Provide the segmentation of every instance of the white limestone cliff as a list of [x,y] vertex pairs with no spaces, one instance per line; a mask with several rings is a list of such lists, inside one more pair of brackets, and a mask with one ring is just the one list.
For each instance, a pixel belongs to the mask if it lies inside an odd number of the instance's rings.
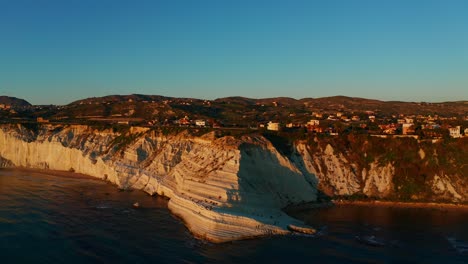
[[173,213],[181,218],[196,236],[216,242],[221,242],[265,235],[289,233],[287,226],[292,224],[301,226],[301,222],[286,215],[280,209],[289,204],[316,201],[316,189],[296,165],[288,159],[279,154],[269,141],[260,136],[235,139],[231,137],[215,138],[211,134],[196,138],[183,133],[168,136],[141,128],[133,128],[124,133],[114,132],[110,130],[99,130],[86,126],[58,126],[48,125],[40,126],[36,132],[27,129],[20,125],[3,125],[0,130],[0,149],[1,165],[56,170],[67,170],[89,175],[112,182],[122,188],[134,188],[143,190],[150,194],[164,195],[170,198],[168,206]]

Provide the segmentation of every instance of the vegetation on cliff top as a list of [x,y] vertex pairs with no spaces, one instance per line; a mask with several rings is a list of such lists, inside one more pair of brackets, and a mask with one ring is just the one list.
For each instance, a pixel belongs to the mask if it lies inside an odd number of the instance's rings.
[[[463,182],[467,182],[468,172],[468,138],[458,139],[452,139],[448,138],[437,142],[425,141],[421,141],[411,138],[394,138],[390,139],[374,137],[365,135],[360,135],[348,134],[350,135],[339,137],[322,137],[317,140],[309,140],[309,145],[312,152],[322,152],[329,143],[337,154],[342,154],[350,163],[358,165],[358,173],[364,169],[369,169],[371,163],[375,162],[381,166],[391,163],[395,169],[395,174],[393,178],[394,189],[394,193],[387,198],[401,200],[431,200],[432,191],[428,182],[433,180],[436,175],[440,176],[449,175],[455,176]],[[359,196],[363,194],[355,194]]]

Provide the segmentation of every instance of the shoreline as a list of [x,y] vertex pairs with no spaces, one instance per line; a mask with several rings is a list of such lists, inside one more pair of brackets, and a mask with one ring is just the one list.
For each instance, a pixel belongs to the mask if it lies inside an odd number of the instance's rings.
[[44,174],[57,177],[58,177],[80,179],[103,180],[102,179],[88,175],[85,174],[68,171],[57,170],[43,169],[36,168],[18,167],[9,167],[7,168],[0,168],[0,171],[23,172],[33,173],[40,174]]
[[[329,202],[316,202],[300,204],[293,204],[281,209],[285,213],[328,208],[335,206],[344,205],[371,206],[380,207],[416,208],[450,209],[459,209],[468,210],[468,204],[447,203],[441,202],[442,203],[434,202],[415,202],[393,201],[386,201],[374,200],[370,201],[362,200],[356,200],[352,201],[346,200],[332,200]],[[10,168],[0,168],[0,171],[13,171],[44,174],[57,177],[80,179],[97,180],[103,181],[101,180],[103,179],[80,173],[68,171],[33,168],[21,167],[12,167]]]
[[356,206],[378,207],[399,208],[429,209],[448,210],[468,210],[468,204],[445,203],[431,202],[415,202],[393,201],[382,201],[376,200],[372,201],[360,200],[349,201],[345,200],[332,200],[329,202],[317,202],[298,204],[294,205],[290,205],[282,209],[287,214],[291,214],[299,213],[304,211],[330,208],[336,206],[349,206],[347,205]]
[[414,202],[392,201],[381,201],[377,200],[373,201],[364,201],[360,200],[352,201],[337,200],[333,200],[333,205],[352,205],[363,206],[386,207],[409,208],[421,208],[444,209],[457,209],[468,210],[468,204],[445,203],[431,202]]

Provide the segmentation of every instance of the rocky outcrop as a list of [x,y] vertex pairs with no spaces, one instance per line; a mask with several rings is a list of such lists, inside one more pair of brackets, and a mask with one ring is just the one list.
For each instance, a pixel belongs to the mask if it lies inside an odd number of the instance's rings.
[[[414,152],[418,160],[401,162],[397,165],[394,161],[382,159],[374,159],[367,161],[367,153],[362,153],[357,159],[355,153],[349,154],[342,150],[338,151],[329,144],[324,145],[316,144],[307,144],[303,142],[296,142],[293,157],[297,164],[303,164],[303,168],[318,181],[314,184],[328,196],[333,197],[354,196],[359,197],[364,196],[378,198],[384,198],[392,200],[399,200],[400,193],[407,194],[410,200],[457,202],[468,203],[468,180],[465,175],[457,173],[446,174],[442,171],[449,169],[441,165],[433,168],[443,172],[431,171],[433,175],[423,175],[424,181],[418,183],[414,179],[416,175],[398,175],[398,173],[404,172],[410,168],[422,168],[437,159],[437,155],[429,156],[420,147]],[[399,165],[401,170],[396,170]]]
[[378,197],[385,197],[391,194],[394,188],[393,183],[393,176],[395,172],[395,168],[390,162],[385,165],[380,165],[376,162],[372,162],[368,171],[365,167],[362,171],[362,179],[364,183],[364,186],[362,190],[363,193],[369,196]]
[[14,166],[14,164],[9,160],[5,159],[1,157],[0,158],[0,168],[13,168]]
[[[432,188],[436,194],[440,195],[449,200],[459,201],[463,201],[467,199],[464,197],[459,193],[458,192],[452,183],[451,179],[446,175],[435,175],[433,180],[432,183]],[[465,195],[466,197],[466,193],[465,191]]]
[[324,183],[328,183],[328,185],[334,189],[334,194],[339,195],[350,195],[355,193],[359,191],[360,189],[359,181],[357,173],[357,168],[355,164],[349,162],[343,155],[339,153],[335,153],[334,149],[328,144],[325,149],[322,153],[322,155],[315,155],[314,158],[315,164],[319,165],[317,166],[320,178]]
[[437,163],[437,156],[426,154],[435,152],[431,149],[416,149],[417,164],[402,163],[397,167],[393,154],[383,155],[385,159],[369,158],[370,148],[362,153],[352,148],[340,149],[317,139],[313,142],[296,141],[287,152],[279,152],[280,147],[274,145],[264,137],[259,135],[217,138],[213,132],[200,136],[193,136],[186,131],[178,133],[157,131],[139,127],[104,129],[81,125],[46,125],[25,127],[21,125],[2,125],[0,129],[0,167],[21,167],[73,171],[109,181],[124,189],[140,189],[150,194],[164,195],[170,199],[168,206],[173,213],[181,218],[196,236],[218,242],[275,234],[287,234],[289,225],[305,228],[301,222],[286,215],[281,209],[289,205],[316,201],[318,190],[331,197],[359,195],[381,198],[398,199],[398,192],[417,199],[425,195],[434,201],[468,202],[468,187],[466,175],[461,174],[437,173],[432,176],[422,175],[424,182],[420,183],[412,179],[410,174],[404,175],[398,174],[413,168]]
[[301,226],[301,222],[290,217],[281,211],[287,204],[316,201],[316,188],[310,179],[311,175],[305,173],[293,162],[279,153],[268,140],[260,136],[251,136],[238,139],[230,137],[216,138],[211,134],[198,137],[192,136],[185,132],[167,135],[144,128],[132,128],[118,133],[110,129],[102,130],[86,126],[62,126],[44,125],[31,130],[19,125],[5,125],[0,128],[0,165],[57,170],[66,170],[85,174],[109,181],[123,188],[134,188],[143,190],[150,194],[159,194],[170,198],[168,206],[173,213],[181,218],[196,236],[216,242],[221,242],[258,236],[289,233],[287,226],[291,224]]

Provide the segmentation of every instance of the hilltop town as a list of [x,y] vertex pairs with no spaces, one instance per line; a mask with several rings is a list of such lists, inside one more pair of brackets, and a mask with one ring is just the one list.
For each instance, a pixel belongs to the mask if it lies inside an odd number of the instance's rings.
[[440,139],[446,137],[459,138],[468,136],[468,101],[438,103],[414,102],[388,102],[376,100],[340,96],[321,98],[307,98],[298,100],[284,97],[277,98],[255,99],[240,97],[230,97],[211,100],[188,98],[178,98],[150,95],[114,95],[110,96],[89,98],[73,102],[67,105],[32,105],[21,99],[3,96],[0,101],[0,116],[3,123],[38,123],[123,125],[135,125],[149,127],[172,127],[207,128],[231,131],[280,131],[284,133],[305,134],[320,134],[333,136],[352,133],[365,134],[382,137],[412,137],[420,139]]

